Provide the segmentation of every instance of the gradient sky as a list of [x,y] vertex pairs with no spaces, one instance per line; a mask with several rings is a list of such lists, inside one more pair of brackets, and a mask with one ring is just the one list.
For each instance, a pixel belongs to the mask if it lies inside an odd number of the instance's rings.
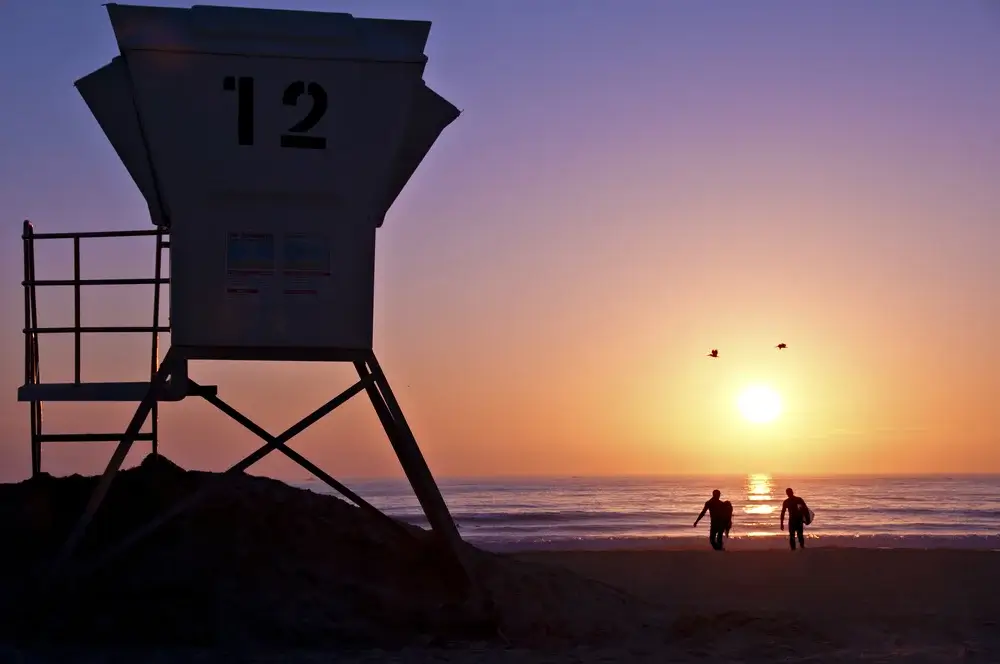
[[[997,252],[1000,247],[1000,6],[984,0],[757,2],[439,0],[275,2],[272,7],[349,11],[355,15],[433,20],[426,81],[464,111],[434,148],[391,211],[378,239],[376,349],[433,471],[441,475],[720,473],[1000,472],[1000,295]],[[144,201],[72,84],[117,54],[106,12],[96,0],[3,0],[0,4],[0,313],[0,481],[29,474],[28,407],[14,400],[23,376],[21,220],[32,219],[39,232],[150,227]],[[277,433],[351,383],[349,370],[330,366],[201,364],[191,374]],[[338,477],[399,475],[398,466],[368,402],[359,398],[294,441],[294,446]],[[259,441],[203,402],[194,400],[162,407],[163,453],[187,467],[222,469],[256,448]],[[84,378],[136,381],[147,368],[148,338],[84,339]],[[152,273],[152,243],[106,239],[84,244],[84,276],[140,276]],[[98,290],[84,294],[84,324],[148,324],[150,289]],[[45,411],[47,431],[123,430],[132,409],[121,405],[51,405]],[[740,388],[767,383],[785,399],[783,417],[766,426],[745,423],[734,406]],[[44,469],[57,474],[103,468],[112,444],[48,445]],[[72,379],[72,339],[42,339],[41,371],[45,380]],[[39,278],[72,274],[71,244],[39,245]],[[72,323],[72,291],[40,294],[43,326]],[[292,479],[305,474],[274,456],[253,470]],[[149,448],[137,443],[130,464]]]

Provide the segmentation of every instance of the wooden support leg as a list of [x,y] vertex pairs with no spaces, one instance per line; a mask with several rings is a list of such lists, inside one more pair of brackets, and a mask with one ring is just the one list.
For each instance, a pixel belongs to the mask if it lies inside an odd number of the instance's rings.
[[31,463],[31,473],[33,478],[39,477],[41,471],[41,462],[40,425],[41,423],[39,413],[41,405],[37,402],[29,402],[30,409]]
[[150,415],[151,423],[151,454],[154,456],[158,456],[158,420],[159,412],[158,403],[154,402]]
[[369,397],[417,499],[434,533],[445,546],[445,551],[452,556],[462,576],[463,584],[467,586],[472,582],[463,552],[463,544],[458,530],[436,483],[382,371],[372,351],[365,361],[354,361],[355,367],[362,379],[372,374],[375,382],[366,389]]

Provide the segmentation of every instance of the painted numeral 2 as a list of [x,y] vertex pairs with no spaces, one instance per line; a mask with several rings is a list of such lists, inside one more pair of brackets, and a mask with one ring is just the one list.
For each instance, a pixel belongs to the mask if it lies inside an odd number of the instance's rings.
[[[309,149],[327,149],[327,139],[323,136],[307,135],[323,117],[328,109],[328,97],[326,91],[319,83],[296,81],[286,87],[282,96],[282,104],[289,106],[297,106],[300,98],[307,94],[313,102],[307,114],[280,136],[280,146],[284,148]],[[237,141],[239,145],[254,146],[255,129],[254,124],[254,77],[244,77],[226,76],[223,80],[223,90],[237,92]]]

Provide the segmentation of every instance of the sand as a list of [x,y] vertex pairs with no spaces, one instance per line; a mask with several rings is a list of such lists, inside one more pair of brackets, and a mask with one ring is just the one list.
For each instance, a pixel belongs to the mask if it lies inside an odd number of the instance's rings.
[[1000,661],[1000,551],[817,548],[804,551],[689,551],[667,550],[527,554],[521,558],[559,566],[616,586],[638,597],[671,604],[673,633],[682,639],[673,645],[692,654],[702,651],[714,657],[733,657],[740,661],[853,661],[864,658],[913,661]]
[[[906,661],[911,662],[1000,661],[1000,553],[987,551],[839,549],[741,551],[679,550],[532,553],[497,555],[469,548],[470,559],[491,603],[465,604],[447,583],[426,533],[411,527],[394,529],[340,500],[244,474],[113,563],[50,595],[39,595],[26,571],[49,557],[81,508],[95,480],[76,476],[0,486],[0,518],[5,536],[1,552],[0,661],[138,662],[225,661],[270,662],[605,662],[724,661],[773,662]],[[113,488],[81,555],[92,556],[176,499],[218,477],[183,470],[163,459],[148,458],[141,467],[125,472]]]

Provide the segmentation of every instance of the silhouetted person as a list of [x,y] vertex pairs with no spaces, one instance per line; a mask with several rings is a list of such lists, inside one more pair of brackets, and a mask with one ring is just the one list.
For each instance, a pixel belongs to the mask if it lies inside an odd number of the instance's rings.
[[695,528],[707,512],[710,514],[710,542],[714,550],[723,550],[723,535],[726,529],[726,523],[727,521],[724,501],[720,500],[721,492],[717,489],[712,492],[712,498],[706,502],[701,512],[694,523]]
[[787,498],[783,502],[780,520],[781,529],[784,530],[784,523],[786,511],[788,512],[789,542],[792,550],[796,550],[796,537],[800,547],[804,549],[804,526],[808,518],[808,507],[805,502],[801,497],[795,496],[791,488],[786,489]]

